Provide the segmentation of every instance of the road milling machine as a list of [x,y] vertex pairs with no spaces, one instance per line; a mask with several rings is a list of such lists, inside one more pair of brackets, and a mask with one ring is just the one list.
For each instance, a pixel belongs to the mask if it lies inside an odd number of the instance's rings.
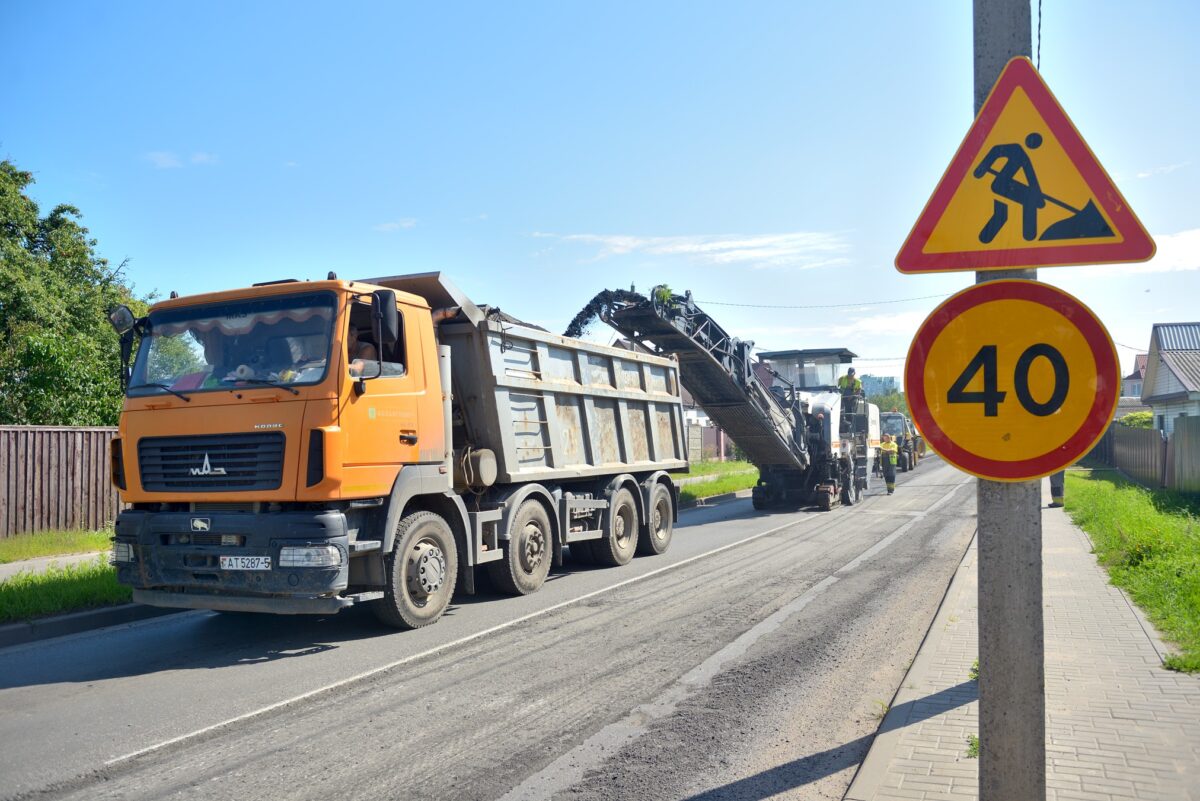
[[647,297],[620,290],[599,293],[571,324],[566,336],[578,336],[589,321],[597,316],[630,341],[656,354],[676,356],[680,366],[680,379],[700,407],[742,449],[761,472],[752,496],[754,508],[814,505],[823,510],[858,502],[870,484],[874,451],[879,442],[879,409],[861,397],[844,397],[837,387],[838,378],[847,369],[855,354],[845,349],[790,351],[762,355],[775,358],[771,365],[752,357],[753,342],[732,337],[687,294],[680,296],[660,285]]

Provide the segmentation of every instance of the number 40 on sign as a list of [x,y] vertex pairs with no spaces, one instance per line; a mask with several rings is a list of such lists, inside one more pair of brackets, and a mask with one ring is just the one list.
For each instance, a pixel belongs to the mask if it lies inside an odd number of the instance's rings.
[[1033,281],[1007,280],[977,284],[947,299],[924,321],[911,345],[906,365],[905,385],[915,422],[931,447],[951,463],[979,477],[1003,481],[1021,481],[1048,475],[1078,460],[1096,443],[1113,417],[1120,389],[1118,358],[1108,332],[1092,312],[1074,297],[1053,287]]

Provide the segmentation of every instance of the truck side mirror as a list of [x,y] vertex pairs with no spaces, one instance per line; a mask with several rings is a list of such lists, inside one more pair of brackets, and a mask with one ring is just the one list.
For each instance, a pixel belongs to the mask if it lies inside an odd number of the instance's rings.
[[395,292],[387,289],[383,289],[372,292],[372,310],[373,330],[381,358],[384,348],[394,346],[399,339],[400,333],[400,324]]
[[108,319],[113,328],[118,335],[122,335],[133,329],[135,322],[135,318],[131,310],[125,305],[120,305],[115,307],[108,312]]

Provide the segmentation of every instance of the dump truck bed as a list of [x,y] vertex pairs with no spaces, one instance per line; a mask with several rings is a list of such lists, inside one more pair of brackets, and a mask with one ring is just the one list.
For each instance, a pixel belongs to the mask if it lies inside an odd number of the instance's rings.
[[498,483],[557,480],[617,474],[684,469],[687,465],[678,364],[675,360],[559,336],[479,308],[437,272],[368,281],[421,296],[433,307],[458,306],[459,315],[437,327],[439,343],[450,347],[454,406],[454,447],[491,448],[498,461]]

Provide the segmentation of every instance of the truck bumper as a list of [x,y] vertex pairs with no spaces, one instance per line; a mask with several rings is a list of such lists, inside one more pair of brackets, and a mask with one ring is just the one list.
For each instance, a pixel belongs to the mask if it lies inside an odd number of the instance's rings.
[[[349,540],[346,517],[342,512],[332,510],[267,513],[235,512],[154,512],[131,510],[120,513],[116,521],[114,543],[131,545],[133,561],[116,563],[118,580],[134,589],[134,601],[164,607],[301,614],[328,614],[355,603],[355,597],[340,597],[349,584]],[[340,556],[338,565],[318,567],[284,567],[279,563],[283,547],[333,546]],[[270,569],[246,570],[222,570],[220,564],[220,557],[270,557]]]

